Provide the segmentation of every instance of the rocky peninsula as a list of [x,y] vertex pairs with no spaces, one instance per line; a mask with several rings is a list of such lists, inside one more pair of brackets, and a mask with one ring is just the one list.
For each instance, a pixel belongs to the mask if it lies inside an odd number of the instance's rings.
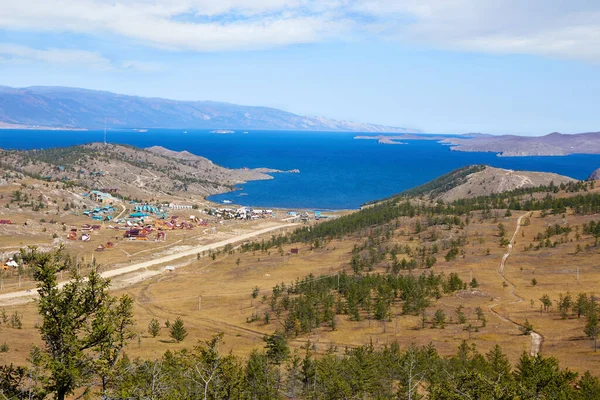
[[440,141],[440,143],[451,145],[451,150],[457,151],[474,152],[494,152],[501,156],[563,156],[571,154],[600,154],[600,132],[596,132],[576,134],[563,134],[556,132],[544,136],[536,137],[530,137],[511,135],[505,135],[497,136],[482,134],[472,134],[456,138],[446,138]]

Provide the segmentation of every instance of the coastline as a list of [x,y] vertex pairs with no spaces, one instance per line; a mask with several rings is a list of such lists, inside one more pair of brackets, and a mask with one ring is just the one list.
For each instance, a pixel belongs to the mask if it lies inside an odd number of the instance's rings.
[[71,131],[75,132],[84,131],[89,131],[89,128],[80,128],[58,127],[49,127],[27,126],[15,126],[1,125],[0,123],[0,130],[23,130],[30,131],[35,130],[58,131]]
[[[495,153],[450,151],[451,145],[437,142],[438,135],[409,135],[419,140],[403,140],[407,146],[379,146],[354,140],[355,134],[317,134],[305,135],[299,132],[288,137],[278,132],[264,132],[254,135],[234,135],[226,138],[216,134],[188,135],[167,130],[153,130],[146,134],[119,132],[112,138],[128,145],[143,148],[150,146],[161,145],[179,152],[187,150],[215,161],[214,165],[201,166],[202,171],[194,172],[195,162],[188,162],[187,173],[197,183],[186,192],[180,193],[179,199],[189,198],[192,192],[198,192],[194,197],[199,200],[204,197],[218,204],[225,198],[243,205],[266,206],[270,208],[301,208],[306,209],[353,210],[370,201],[387,197],[423,183],[447,172],[451,169],[473,164],[486,164],[501,168],[553,172],[585,180],[592,171],[600,167],[600,156],[546,157],[500,157]],[[65,147],[87,139],[88,134],[27,131],[15,132],[3,144],[7,147],[31,146],[46,148],[50,145]],[[156,191],[147,184],[158,185],[158,192],[171,191],[167,182],[142,172],[142,190],[151,197]],[[228,179],[229,174],[218,173],[222,166],[235,169],[246,167],[257,170],[234,173],[235,180]],[[137,184],[134,176],[123,184],[102,183],[102,187],[116,187],[133,190]],[[120,172],[103,165],[88,167],[108,171],[114,179]],[[298,168],[302,175],[276,174],[275,170],[280,171]],[[231,190],[236,184],[244,190]],[[134,168],[134,174],[141,172]],[[217,179],[210,178],[214,173]],[[419,168],[407,167],[415,165]]]

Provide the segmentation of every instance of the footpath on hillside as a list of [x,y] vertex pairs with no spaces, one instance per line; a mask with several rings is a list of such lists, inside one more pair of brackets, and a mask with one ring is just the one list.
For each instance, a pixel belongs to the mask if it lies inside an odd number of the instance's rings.
[[[530,213],[523,214],[517,220],[517,225],[515,230],[507,247],[507,251],[502,257],[498,271],[498,274],[509,287],[509,295],[516,299],[507,304],[515,304],[523,302],[525,300],[514,292],[516,288],[514,284],[504,276],[504,269],[507,261],[513,250],[513,246],[516,236],[520,229],[522,219]],[[534,356],[539,353],[543,340],[543,336],[537,332],[531,330],[530,334],[531,338],[531,344],[530,355]],[[502,303],[497,303],[489,307],[489,308],[494,314],[504,321],[512,324],[519,328],[523,326],[523,325],[509,318],[503,316],[494,309],[494,308]]]

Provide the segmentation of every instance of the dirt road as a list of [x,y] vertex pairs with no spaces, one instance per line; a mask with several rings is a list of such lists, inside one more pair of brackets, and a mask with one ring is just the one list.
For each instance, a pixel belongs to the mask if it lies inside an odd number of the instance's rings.
[[[109,278],[133,272],[142,269],[146,269],[153,266],[170,262],[182,258],[196,255],[196,254],[222,247],[226,245],[245,241],[257,236],[277,230],[298,225],[292,223],[288,223],[251,232],[210,244],[199,246],[174,254],[164,256],[147,261],[105,271],[100,274],[103,278]],[[25,290],[0,294],[0,306],[13,305],[27,303],[37,296],[36,290]],[[69,281],[65,281],[58,284],[59,288],[63,286]]]
[[[498,273],[510,287],[509,294],[517,299],[508,304],[514,304],[522,302],[523,298],[515,294],[515,285],[504,277],[504,270],[505,264],[509,256],[511,255],[515,238],[520,229],[522,219],[529,214],[527,213],[520,216],[517,221],[517,226],[509,243],[507,251],[503,256],[498,271]],[[543,340],[543,336],[536,332],[532,331],[530,334],[531,338],[531,344],[530,355],[534,356],[538,354]],[[504,317],[494,310],[494,307],[501,303],[496,303],[488,308],[497,315],[501,319],[506,322],[509,322],[518,327],[522,326],[522,325],[511,319]]]

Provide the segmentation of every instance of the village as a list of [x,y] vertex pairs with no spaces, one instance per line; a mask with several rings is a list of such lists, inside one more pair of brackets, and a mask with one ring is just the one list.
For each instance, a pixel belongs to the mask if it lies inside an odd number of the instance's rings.
[[[133,255],[142,252],[151,252],[153,248],[161,248],[182,242],[203,239],[211,235],[217,237],[218,232],[224,233],[247,226],[261,226],[261,222],[309,223],[334,216],[323,214],[319,211],[278,210],[236,206],[230,203],[221,205],[211,203],[209,208],[205,202],[200,206],[198,202],[190,201],[181,202],[139,201],[123,199],[118,193],[118,189],[92,190],[75,194],[75,198],[80,199],[79,204],[75,205],[76,201],[67,202],[68,213],[60,213],[64,218],[47,222],[42,218],[36,221],[28,211],[15,212],[12,216],[4,210],[0,225],[12,226],[19,225],[22,232],[47,233],[51,230],[52,246],[61,245],[75,249],[77,254],[85,254],[89,251],[99,253],[119,247],[119,253],[127,255],[127,260],[132,261]],[[0,249],[0,264],[3,275],[0,280],[8,280],[22,269],[17,254],[18,246],[10,246]],[[36,235],[30,235],[26,241],[20,241],[19,246],[37,244]],[[147,243],[143,249],[136,251],[135,243]],[[110,264],[119,261],[119,257],[110,257]],[[101,255],[97,254],[88,257],[102,260]],[[47,228],[48,223],[54,223],[52,228]]]

